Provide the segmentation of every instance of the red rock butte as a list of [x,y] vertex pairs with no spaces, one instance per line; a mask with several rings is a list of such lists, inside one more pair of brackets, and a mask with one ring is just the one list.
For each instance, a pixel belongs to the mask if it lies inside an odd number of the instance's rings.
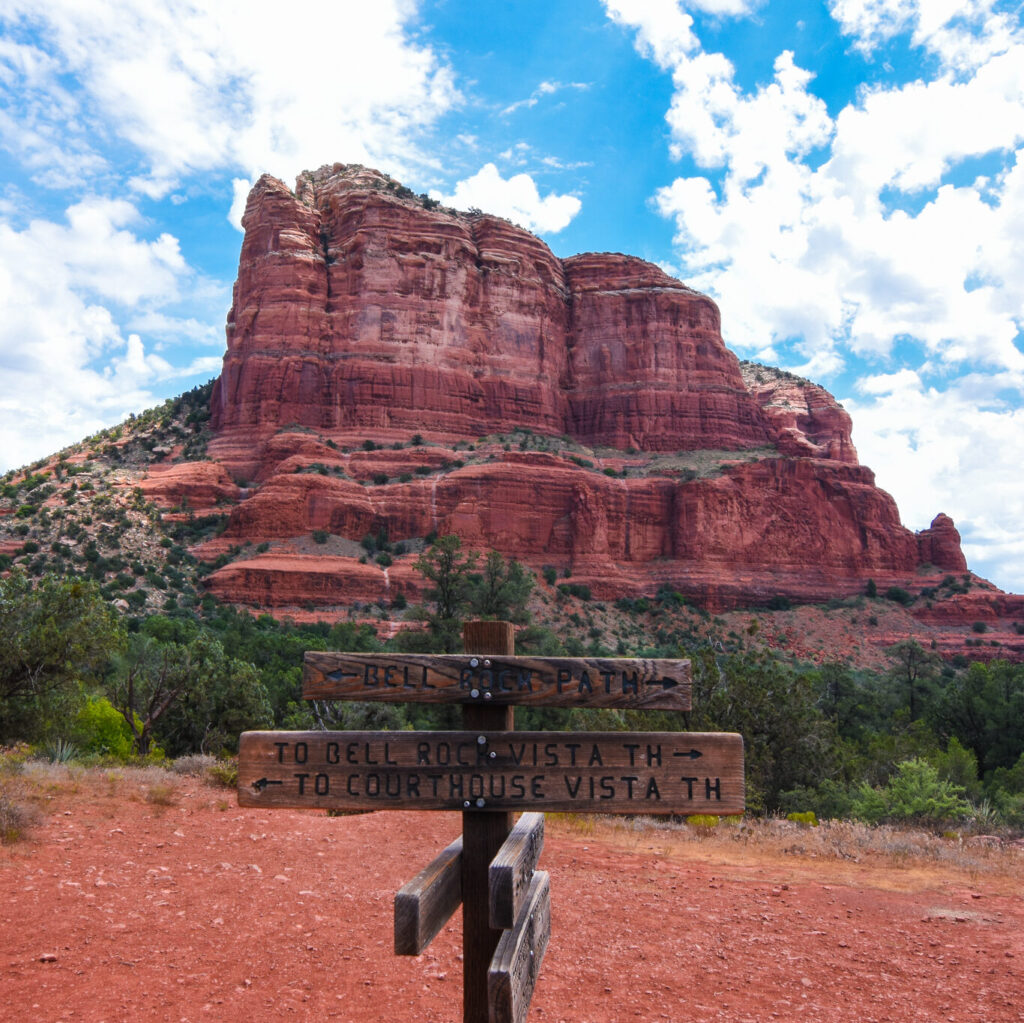
[[[958,533],[944,514],[918,535],[902,527],[894,501],[856,459],[849,416],[823,388],[779,370],[743,364],[724,346],[716,303],[646,262],[622,254],[590,253],[559,260],[540,239],[498,217],[449,210],[366,167],[336,165],[300,175],[295,192],[266,175],[251,190],[243,220],[245,233],[227,331],[227,353],[212,397],[212,466],[155,468],[145,489],[168,503],[190,493],[191,507],[231,509],[222,546],[267,542],[272,550],[228,564],[208,577],[211,589],[226,599],[269,607],[324,606],[417,592],[411,552],[387,570],[359,562],[354,540],[386,530],[391,543],[455,532],[469,548],[493,548],[537,568],[548,564],[602,598],[652,592],[664,584],[715,609],[780,597],[806,602],[862,592],[869,577],[882,587],[915,578],[923,564],[945,573],[966,571]],[[334,545],[318,550],[303,543],[315,530],[333,535]]]

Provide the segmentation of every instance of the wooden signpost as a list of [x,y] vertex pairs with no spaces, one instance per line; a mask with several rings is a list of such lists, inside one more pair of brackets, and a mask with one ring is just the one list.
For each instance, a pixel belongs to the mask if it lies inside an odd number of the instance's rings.
[[[689,711],[691,690],[688,660],[514,657],[514,626],[503,622],[477,622],[464,625],[464,655],[307,653],[303,693],[307,699],[457,703],[463,707],[462,731],[424,732],[246,732],[240,739],[238,795],[240,806],[351,809],[462,810],[463,834],[395,895],[395,953],[418,956],[461,904],[463,911],[463,1023],[523,1023],[550,934],[550,885],[547,873],[536,870],[544,838],[543,811],[643,814],[740,814],[744,808],[743,745],[740,735],[721,733],[651,732],[515,732],[514,705],[672,710]],[[513,828],[513,811],[525,811]]]

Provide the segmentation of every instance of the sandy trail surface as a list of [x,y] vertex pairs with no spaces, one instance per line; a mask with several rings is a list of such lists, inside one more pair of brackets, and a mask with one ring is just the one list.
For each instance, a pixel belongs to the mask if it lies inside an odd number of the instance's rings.
[[[158,784],[126,773],[87,774],[42,796],[42,818],[29,839],[0,849],[0,1019],[24,1021],[228,1020],[461,1021],[461,931],[458,913],[422,957],[392,955],[393,894],[459,833],[460,819],[454,814],[394,812],[331,818],[320,812],[240,810],[232,793],[186,777]],[[1005,870],[903,868],[766,851],[729,840],[695,841],[677,832],[592,819],[550,818],[540,867],[551,872],[553,932],[528,1019],[582,1023],[799,1020],[849,1023],[998,1023],[1024,1020],[1024,892],[1012,855]]]

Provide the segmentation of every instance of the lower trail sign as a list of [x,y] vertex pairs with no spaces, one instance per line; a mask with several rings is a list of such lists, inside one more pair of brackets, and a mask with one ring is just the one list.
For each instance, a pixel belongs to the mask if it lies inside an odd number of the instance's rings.
[[[395,904],[395,952],[419,955],[461,903],[463,910],[463,1023],[523,1023],[550,934],[550,885],[547,873],[535,870],[543,841],[543,811],[643,814],[738,814],[744,811],[743,739],[736,734],[671,732],[516,732],[513,705],[690,710],[689,662],[680,660],[515,658],[513,625],[502,622],[477,622],[464,625],[465,656],[306,654],[305,698],[461,703],[463,730],[427,732],[246,732],[240,739],[238,795],[240,806],[300,808],[462,810],[464,833],[397,894]],[[527,811],[513,828],[513,811]]]

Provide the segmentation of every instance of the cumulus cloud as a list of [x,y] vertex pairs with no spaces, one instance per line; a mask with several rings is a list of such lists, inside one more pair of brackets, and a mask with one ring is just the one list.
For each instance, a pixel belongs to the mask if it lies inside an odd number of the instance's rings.
[[[0,219],[0,306],[5,310],[0,325],[0,364],[5,384],[0,403],[0,470],[16,466],[57,449],[130,412],[154,403],[153,384],[182,374],[156,350],[147,350],[139,334],[126,330],[126,323],[151,319],[152,333],[180,336],[181,320],[162,310],[181,299],[183,286],[194,278],[180,253],[177,240],[164,233],[151,240],[140,235],[141,219],[129,202],[92,198],[68,207],[64,223],[36,219],[20,230]],[[204,357],[196,371],[208,370],[211,357]],[[193,333],[206,334],[199,321],[193,321]]]
[[556,233],[566,227],[581,208],[580,200],[574,196],[551,193],[542,198],[532,177],[523,172],[504,180],[494,163],[487,163],[473,176],[458,182],[452,195],[432,194],[446,205],[462,209],[476,208],[508,219],[532,231],[540,233]]
[[829,10],[845,35],[851,37],[853,47],[869,57],[878,47],[909,31],[913,45],[927,50],[941,59],[946,68],[962,72],[978,67],[992,57],[1012,46],[1017,29],[1013,16],[996,10],[996,0],[860,0],[830,0]]
[[957,522],[971,569],[1015,592],[1024,592],[1024,539],[1018,527],[1024,512],[1024,409],[1008,407],[1000,393],[1024,388],[1024,376],[967,377],[944,389],[925,386],[914,371],[904,370],[860,380],[855,394],[842,400],[854,421],[854,438],[861,460],[875,471],[878,484],[895,496],[904,522],[913,529],[925,528],[935,514],[943,510]]
[[[139,156],[132,187],[153,199],[169,193],[182,175],[240,171],[251,179],[266,170],[289,181],[298,171],[337,159],[384,164],[400,175],[432,161],[417,147],[424,130],[460,99],[451,71],[431,50],[409,39],[416,6],[405,0],[379,0],[365,4],[314,3],[297,14],[266,4],[197,4],[184,0],[153,4],[143,0],[8,0],[0,17],[7,34],[0,52],[0,87],[5,91],[9,120],[0,120],[0,134],[28,165],[84,179],[102,170],[103,160],[92,146],[92,137],[117,137]],[[62,83],[70,78],[78,87],[73,95]]]
[[[1019,467],[1023,452],[1024,340],[1024,33],[989,0],[925,3],[908,0],[832,0],[830,11],[864,57],[896,39],[931,54],[934,72],[903,84],[883,75],[833,116],[814,92],[814,78],[785,50],[775,60],[773,79],[750,90],[741,87],[725,54],[705,52],[683,5],[657,0],[604,0],[610,19],[634,30],[637,49],[672,75],[674,91],[666,119],[674,155],[688,158],[707,174],[679,177],[655,192],[654,206],[676,224],[677,257],[687,281],[719,298],[727,342],[750,353],[772,351],[791,367],[822,380],[865,362],[883,371],[866,374],[852,403],[859,452],[894,493],[905,516],[919,529],[940,509],[958,517],[970,556],[989,566],[1015,549],[1004,526],[1024,513]],[[991,170],[970,172],[982,159]]]

